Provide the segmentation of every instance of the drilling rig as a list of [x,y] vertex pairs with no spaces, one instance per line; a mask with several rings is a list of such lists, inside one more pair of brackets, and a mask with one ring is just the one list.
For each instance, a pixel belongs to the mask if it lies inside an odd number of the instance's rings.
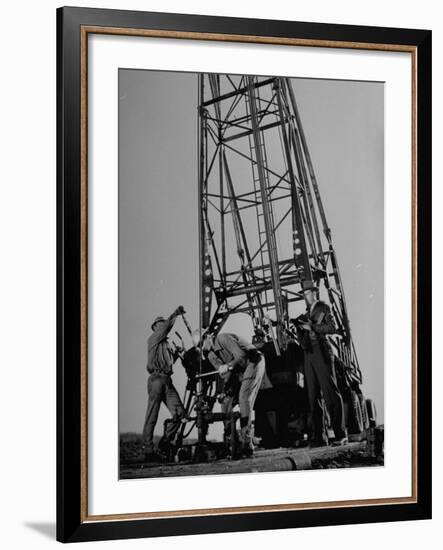
[[[373,403],[364,399],[360,388],[362,377],[352,337],[339,265],[293,88],[289,77],[205,74],[198,76],[199,173],[200,328],[217,334],[232,315],[243,314],[249,315],[254,343],[265,351],[268,374],[274,386],[274,402],[287,403],[283,423],[287,424],[294,393],[299,388],[295,378],[296,364],[302,362],[302,354],[291,319],[305,308],[303,290],[313,285],[320,289],[320,296],[330,307],[338,332],[330,338],[350,432],[361,433],[375,414]],[[263,419],[258,401],[257,420]],[[272,405],[265,406],[262,398],[262,410],[267,411]]]
[[[225,391],[218,374],[196,342],[186,351],[183,338],[176,332],[180,342],[175,344],[175,352],[186,372],[187,383],[183,400],[186,414],[172,445],[165,450],[171,467],[148,465],[142,477],[161,471],[160,475],[177,475],[175,468],[180,468],[181,475],[190,474],[301,469],[312,467],[311,458],[322,449],[298,449],[308,445],[307,398],[304,380],[304,355],[294,321],[306,310],[304,291],[315,286],[320,290],[320,299],[328,303],[336,328],[336,333],[328,336],[333,352],[337,384],[342,396],[349,441],[335,453],[364,447],[374,459],[382,454],[383,446],[383,427],[377,427],[375,402],[364,397],[361,389],[362,377],[352,336],[339,265],[293,87],[289,77],[206,74],[198,74],[198,180],[199,288],[200,292],[199,331],[216,334],[223,330],[229,332],[230,321],[236,316],[242,316],[241,323],[256,346],[265,355],[266,371],[273,388],[259,390],[255,406],[255,435],[261,439],[261,449],[254,453],[253,466],[234,460],[228,468],[226,458],[235,458],[237,411],[228,416],[214,409]],[[210,424],[230,422],[229,441],[209,441]],[[324,400],[320,393],[316,404],[326,431],[331,428]],[[187,331],[192,336],[192,328],[183,316]],[[328,456],[334,456],[334,450],[327,449]],[[270,452],[266,448],[280,448]]]

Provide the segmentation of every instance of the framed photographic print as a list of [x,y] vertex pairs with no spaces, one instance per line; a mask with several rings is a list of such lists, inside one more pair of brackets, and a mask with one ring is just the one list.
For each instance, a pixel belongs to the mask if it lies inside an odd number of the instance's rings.
[[57,539],[66,542],[431,518],[431,31],[77,8],[60,8],[57,13],[58,131],[58,465]]

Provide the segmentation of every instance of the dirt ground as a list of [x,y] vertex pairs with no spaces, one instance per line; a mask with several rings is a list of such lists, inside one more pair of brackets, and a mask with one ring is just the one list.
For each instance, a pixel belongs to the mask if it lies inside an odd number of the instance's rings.
[[310,469],[326,469],[384,466],[384,454],[374,457],[369,453],[366,441],[353,442],[337,447],[307,447],[295,449],[256,449],[253,458],[237,460],[220,459],[202,463],[195,463],[191,461],[176,463],[144,463],[140,437],[133,436],[121,441],[120,452],[120,479],[146,478],[153,477],[171,477],[195,475],[211,475],[237,473],[284,471]]

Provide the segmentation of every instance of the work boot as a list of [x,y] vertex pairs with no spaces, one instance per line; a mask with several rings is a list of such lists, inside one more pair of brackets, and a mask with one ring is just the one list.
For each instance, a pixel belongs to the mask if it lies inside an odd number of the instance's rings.
[[225,449],[226,457],[232,460],[237,460],[241,458],[241,454],[242,446],[237,430],[234,428],[231,435],[231,426],[224,431],[224,445]]
[[164,457],[158,453],[153,451],[149,451],[151,452],[146,452],[144,455],[144,462],[157,463],[165,462],[164,461]]
[[163,460],[167,462],[171,462],[174,461],[174,457],[176,452],[176,449],[174,445],[166,439],[167,438],[162,437],[159,442],[158,445],[158,452],[162,454],[163,456]]
[[335,446],[347,445],[349,441],[348,438],[347,428],[343,432],[342,430],[340,434],[339,432],[339,436],[334,438],[332,445]]
[[332,445],[334,446],[338,446],[347,445],[348,443],[349,442],[347,437],[345,435],[344,437],[336,439],[334,439]]
[[328,446],[328,442],[329,443],[327,439],[326,440],[322,438],[315,438],[311,440],[309,444],[311,448],[321,447]]
[[248,424],[245,426],[241,427],[240,435],[241,451],[242,456],[247,458],[252,457],[254,449],[251,434],[251,430]]

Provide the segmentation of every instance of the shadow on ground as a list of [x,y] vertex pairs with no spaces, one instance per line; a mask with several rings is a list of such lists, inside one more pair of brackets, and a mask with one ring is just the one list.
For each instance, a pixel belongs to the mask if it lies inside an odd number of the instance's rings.
[[24,522],[24,526],[35,531],[48,538],[55,540],[56,536],[56,527],[55,523],[43,522]]

